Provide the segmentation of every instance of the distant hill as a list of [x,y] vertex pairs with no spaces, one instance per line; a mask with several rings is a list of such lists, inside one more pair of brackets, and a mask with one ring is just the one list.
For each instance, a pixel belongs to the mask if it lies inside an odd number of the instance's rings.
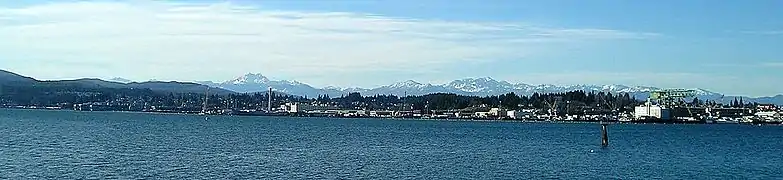
[[126,88],[127,84],[106,81],[98,79],[87,78],[83,79],[67,80],[45,81],[40,81],[39,84],[53,86],[71,86],[85,88]]
[[763,103],[768,104],[774,104],[783,105],[783,95],[775,95],[777,96],[768,97],[764,97],[754,98],[750,99],[755,102]]
[[0,85],[17,85],[35,83],[38,81],[32,78],[19,75],[18,74],[3,70],[0,70]]
[[[162,82],[158,81],[146,82],[132,82],[128,83],[108,81],[99,79],[90,78],[67,80],[42,81],[16,74],[8,71],[0,70],[0,85],[8,86],[27,87],[42,89],[46,89],[47,88],[59,91],[65,89],[95,90],[110,89],[125,89],[129,90],[138,89],[145,89],[160,93],[205,93],[208,86],[196,83],[182,82]],[[235,93],[235,92],[219,88],[210,88],[210,94],[225,95]]]
[[[135,82],[126,84],[126,87],[132,88],[145,89],[149,89],[153,91],[163,92],[184,93],[205,93],[208,86],[200,84],[187,82],[178,82],[172,81],[168,82],[156,81],[152,81],[148,82],[143,82],[137,83]],[[209,91],[210,94],[226,95],[235,93],[235,92],[227,90],[220,88],[210,88]]]

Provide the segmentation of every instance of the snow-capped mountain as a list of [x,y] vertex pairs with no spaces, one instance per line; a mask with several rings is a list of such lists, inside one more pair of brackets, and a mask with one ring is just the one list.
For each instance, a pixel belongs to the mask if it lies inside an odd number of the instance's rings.
[[[483,96],[504,94],[510,92],[522,95],[529,95],[535,93],[552,93],[574,91],[579,90],[587,92],[599,92],[622,93],[628,93],[638,98],[647,98],[649,92],[662,89],[660,88],[644,86],[610,85],[588,85],[584,84],[574,85],[561,85],[545,84],[535,85],[520,83],[510,83],[506,81],[500,81],[486,77],[484,78],[470,78],[453,81],[444,85],[447,89],[451,89],[454,93]],[[702,89],[694,89],[697,96],[720,96],[720,94]]]
[[[488,77],[480,78],[468,78],[456,80],[443,84],[433,84],[423,83],[412,80],[403,81],[375,88],[341,87],[330,86],[322,88],[316,88],[302,82],[285,80],[273,80],[257,73],[244,75],[234,79],[219,83],[209,82],[197,82],[202,84],[242,93],[267,91],[271,87],[276,91],[288,94],[312,97],[317,97],[321,95],[328,95],[332,97],[338,97],[353,92],[358,92],[364,95],[391,94],[400,96],[409,95],[422,95],[434,93],[452,93],[466,95],[484,96],[505,94],[511,92],[520,95],[530,95],[534,93],[552,93],[574,91],[578,90],[589,92],[627,93],[638,99],[648,99],[650,91],[661,90],[662,88],[646,86],[608,85],[589,85],[585,84],[569,85],[561,85],[545,84],[535,85],[520,83],[513,83],[493,79]],[[702,100],[708,100],[730,102],[736,96],[727,96],[701,88],[694,88],[696,96]],[[783,104],[783,94],[772,97],[762,97],[758,98],[742,97],[748,102]]]
[[233,84],[237,85],[248,84],[266,84],[270,82],[270,80],[266,77],[259,73],[249,73],[245,75],[237,78],[236,79],[224,82],[223,84]]
[[385,87],[390,88],[414,88],[421,89],[426,88],[432,86],[431,84],[424,84],[411,80],[407,80],[407,81],[395,83]]
[[133,81],[126,79],[118,77],[117,77],[107,80],[111,82],[125,83],[129,83],[133,82]]
[[[646,99],[650,91],[659,90],[662,88],[642,86],[612,85],[588,85],[584,84],[574,85],[561,85],[545,84],[535,85],[520,83],[511,83],[506,81],[496,80],[488,77],[478,78],[468,78],[456,80],[443,84],[433,84],[423,83],[412,80],[408,80],[374,88],[344,88],[331,86],[322,88],[316,88],[301,82],[284,80],[271,80],[261,74],[251,74],[253,73],[220,83],[208,82],[199,82],[206,85],[222,88],[238,92],[261,92],[266,91],[270,87],[276,91],[294,95],[313,97],[321,95],[328,95],[332,97],[338,97],[353,92],[358,92],[364,95],[391,94],[400,96],[409,95],[421,95],[435,93],[452,93],[464,95],[486,96],[493,95],[498,95],[512,92],[519,95],[530,95],[534,93],[550,93],[574,91],[578,90],[590,92],[628,93],[639,99]],[[712,98],[721,97],[721,94],[702,89],[694,89],[698,97]]]
[[393,84],[371,89],[363,89],[359,88],[351,89],[346,90],[354,90],[355,92],[359,92],[366,95],[387,94],[392,94],[400,96],[411,95],[418,95],[434,93],[441,92],[448,92],[447,90],[440,86],[430,84],[426,84],[418,82],[411,80],[401,82],[393,83]]
[[499,94],[511,92],[516,89],[521,88],[528,88],[527,84],[520,84],[520,86],[517,86],[506,81],[498,81],[488,77],[483,78],[479,78],[475,79],[471,78],[456,80],[442,86],[455,90],[472,93],[476,93]]
[[264,92],[271,88],[277,92],[282,92],[288,94],[306,96],[316,96],[320,94],[326,94],[328,91],[322,89],[318,89],[306,84],[297,81],[279,80],[280,81],[271,80],[267,77],[259,73],[249,73],[232,80],[230,80],[220,83],[209,81],[196,82],[209,86],[222,88],[241,93]]

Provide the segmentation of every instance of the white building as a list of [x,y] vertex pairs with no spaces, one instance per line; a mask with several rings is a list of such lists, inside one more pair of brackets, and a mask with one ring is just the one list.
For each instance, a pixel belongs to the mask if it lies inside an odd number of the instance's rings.
[[296,113],[303,112],[301,113],[312,111],[321,111],[334,110],[338,110],[340,109],[334,106],[322,104],[306,104],[294,102],[295,103],[286,103],[284,107],[288,112],[292,113]]
[[490,112],[475,112],[474,115],[475,117],[480,118],[486,118],[490,116]]
[[496,108],[491,108],[488,113],[488,116],[499,117],[505,116],[506,115],[506,111],[502,110],[504,109]]
[[511,118],[512,119],[520,119],[531,116],[532,115],[532,111],[528,111],[510,110],[512,111],[507,111],[507,117]]
[[637,119],[651,118],[655,118],[664,120],[668,120],[671,119],[671,110],[658,105],[647,104],[635,107],[634,116]]
[[754,114],[755,116],[763,118],[779,118],[781,117],[780,113],[772,111],[767,111],[765,112],[758,112]]
[[394,111],[370,111],[369,114],[370,117],[392,117],[394,113]]
[[469,118],[474,115],[474,114],[466,112],[456,112],[453,114],[447,114],[451,116],[448,117],[463,118]]

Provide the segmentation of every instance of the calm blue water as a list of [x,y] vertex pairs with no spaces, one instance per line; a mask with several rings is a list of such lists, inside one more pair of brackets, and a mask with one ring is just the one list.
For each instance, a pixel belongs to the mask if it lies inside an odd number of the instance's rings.
[[0,109],[0,179],[24,179],[35,178],[68,179],[92,178],[107,179],[296,179],[308,178],[345,179],[520,179],[535,178],[710,179],[780,179],[783,172],[783,126],[718,125],[610,125],[610,147],[600,148],[600,126],[595,124],[460,122],[398,120],[265,117],[212,117],[208,120],[198,116],[130,113],[5,110]]

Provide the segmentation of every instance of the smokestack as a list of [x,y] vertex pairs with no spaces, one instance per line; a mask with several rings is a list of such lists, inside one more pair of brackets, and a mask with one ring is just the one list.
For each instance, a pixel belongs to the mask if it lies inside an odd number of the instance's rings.
[[271,87],[269,87],[268,92],[268,112],[272,112],[272,100],[273,92]]

